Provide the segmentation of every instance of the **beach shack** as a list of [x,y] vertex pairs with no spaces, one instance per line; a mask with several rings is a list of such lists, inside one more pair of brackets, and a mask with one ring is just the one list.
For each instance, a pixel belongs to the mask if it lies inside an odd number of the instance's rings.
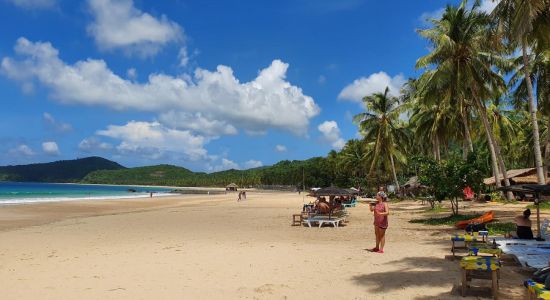
[[232,183],[226,186],[226,191],[236,191],[238,190],[238,186],[234,183]]
[[[509,180],[511,185],[520,184],[537,184],[538,182],[535,168],[524,168],[522,169],[515,169],[507,170],[506,174],[507,174]],[[484,184],[488,186],[495,186],[496,184],[494,176],[483,179]],[[504,186],[504,182],[503,177],[501,172],[498,176],[501,180],[501,185]],[[549,182],[547,180],[547,185]]]

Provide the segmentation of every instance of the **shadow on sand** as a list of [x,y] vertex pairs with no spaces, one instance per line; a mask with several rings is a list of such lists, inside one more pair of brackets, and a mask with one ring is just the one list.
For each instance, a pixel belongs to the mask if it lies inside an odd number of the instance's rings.
[[[416,287],[453,286],[449,291],[438,295],[422,296],[418,296],[412,299],[426,300],[429,299],[439,299],[460,298],[459,271],[457,262],[454,262],[439,258],[421,257],[409,257],[403,259],[391,262],[392,265],[402,266],[399,270],[354,276],[352,279],[356,284],[366,287],[368,293],[376,293],[382,291],[393,291]],[[490,285],[485,282],[477,282],[473,284],[481,287],[473,287],[468,291],[467,296],[480,297],[491,297]]]

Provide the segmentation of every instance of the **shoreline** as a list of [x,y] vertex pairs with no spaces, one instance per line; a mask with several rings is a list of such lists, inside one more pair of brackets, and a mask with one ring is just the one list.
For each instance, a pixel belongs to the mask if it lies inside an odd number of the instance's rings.
[[[196,197],[186,197],[182,195],[168,195],[161,197],[152,197],[109,198],[93,200],[87,199],[82,199],[66,201],[31,202],[23,203],[0,205],[0,232],[23,228],[31,226],[44,225],[70,219],[100,216],[122,213],[129,213],[153,209],[157,209],[169,206],[180,205],[182,201],[205,200],[203,199],[193,199]],[[197,198],[201,198],[199,194]]]

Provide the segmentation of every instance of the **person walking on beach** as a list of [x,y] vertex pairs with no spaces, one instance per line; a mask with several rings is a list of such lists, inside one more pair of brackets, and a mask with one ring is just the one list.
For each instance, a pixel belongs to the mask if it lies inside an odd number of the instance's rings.
[[240,192],[238,193],[238,197],[237,201],[239,202],[241,200],[242,192]]
[[380,253],[384,253],[383,249],[385,244],[385,232],[388,227],[388,223],[389,207],[387,201],[386,203],[387,197],[384,192],[378,192],[376,196],[377,202],[370,205],[370,209],[374,214],[374,226],[376,242],[376,246],[369,251]]

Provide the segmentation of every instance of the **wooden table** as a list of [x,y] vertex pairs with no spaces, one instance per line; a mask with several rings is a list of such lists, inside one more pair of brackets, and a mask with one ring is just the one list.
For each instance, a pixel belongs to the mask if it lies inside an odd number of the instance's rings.
[[478,279],[491,280],[492,282],[491,288],[493,297],[493,299],[498,299],[499,276],[499,272],[501,265],[501,263],[499,259],[495,257],[477,256],[465,256],[460,262],[462,282],[461,287],[461,295],[465,297],[466,289],[470,287],[470,283],[472,279]]

